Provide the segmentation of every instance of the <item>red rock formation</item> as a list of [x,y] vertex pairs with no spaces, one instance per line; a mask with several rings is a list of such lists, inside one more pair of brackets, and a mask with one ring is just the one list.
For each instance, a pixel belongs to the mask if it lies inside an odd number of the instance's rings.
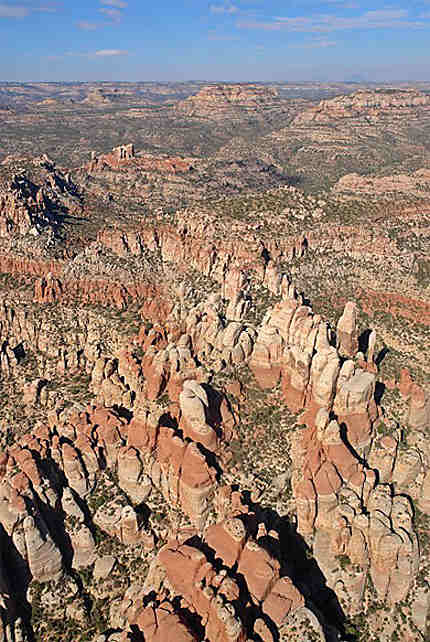
[[[264,614],[281,629],[295,612],[303,606],[304,600],[289,578],[279,576],[279,563],[250,537],[240,517],[234,517],[212,526],[205,531],[204,539],[211,552],[209,556],[196,547],[195,538],[184,543],[179,541],[171,542],[161,549],[157,559],[157,572],[162,578],[162,584],[169,588],[171,596],[180,595],[188,609],[198,614],[205,631],[205,639],[223,642],[245,642],[248,635],[247,627],[235,605],[240,596],[242,601],[260,607]],[[243,579],[246,590],[246,595],[236,580],[234,570],[236,566]],[[217,573],[212,562],[212,551],[215,558],[221,560],[222,569]],[[149,589],[155,580],[150,575],[146,583]]]
[[105,171],[106,169],[115,170],[128,169],[133,168],[134,171],[143,172],[158,172],[172,174],[188,172],[193,169],[193,164],[197,159],[191,158],[173,157],[165,155],[156,156],[147,154],[136,156],[133,144],[127,144],[114,148],[111,153],[97,155],[93,152],[89,163],[85,166],[85,170],[91,174]]
[[376,418],[377,414],[376,404],[374,399],[375,389],[375,375],[357,369],[354,375],[339,386],[334,400],[333,409],[337,416],[340,424],[345,423],[347,428],[347,437],[349,441],[354,447],[359,449],[363,448],[369,444],[372,432],[372,424]]
[[399,391],[404,399],[409,399],[411,394],[412,388],[414,383],[411,377],[409,370],[406,368],[402,368],[400,372],[400,379],[398,385]]
[[[364,467],[347,446],[341,437],[338,423],[334,421],[329,422],[328,412],[321,410],[316,417],[316,428],[303,431],[297,434],[292,453],[295,470],[292,480],[294,494],[296,498],[299,531],[306,536],[314,535],[314,554],[331,587],[341,580],[345,588],[344,596],[349,608],[360,610],[366,573],[370,572],[380,598],[395,603],[399,595],[404,595],[409,591],[416,569],[418,551],[411,521],[411,508],[407,499],[401,496],[393,496],[389,487],[376,482],[375,472]],[[389,479],[392,472],[397,442],[387,437],[381,440],[382,453],[376,449],[372,453],[377,459],[381,477],[380,482],[384,481],[384,474]],[[334,560],[336,555],[346,555],[361,569],[354,573],[355,580],[345,578]],[[406,553],[405,541],[415,542]],[[409,533],[405,539],[403,528]]]
[[348,302],[345,306],[344,311],[337,324],[337,335],[338,349],[341,356],[349,358],[354,358],[358,351],[358,339],[357,316],[357,307],[355,302]]
[[120,309],[124,309],[130,300],[145,300],[142,309],[142,315],[149,319],[156,321],[166,318],[172,307],[168,296],[164,297],[153,284],[144,281],[119,284],[107,279],[96,279],[90,278],[71,280],[56,279],[52,276],[48,275],[35,282],[34,300],[38,303],[67,303],[78,302],[84,304],[99,304],[105,306],[113,305]]
[[57,277],[61,275],[65,264],[63,262],[51,260],[47,261],[31,259],[9,253],[7,254],[0,254],[0,271],[3,273],[7,273],[20,275],[41,276],[45,275],[49,273]]
[[413,384],[410,391],[409,411],[408,418],[408,423],[412,429],[426,431],[430,424],[430,395],[421,387],[416,384]]
[[198,638],[196,634],[189,630],[185,623],[182,622],[180,616],[174,613],[172,605],[167,600],[158,606],[154,605],[148,605],[139,615],[134,623],[143,634],[144,638],[147,642],[164,642],[167,640],[174,640],[178,642],[195,642]]

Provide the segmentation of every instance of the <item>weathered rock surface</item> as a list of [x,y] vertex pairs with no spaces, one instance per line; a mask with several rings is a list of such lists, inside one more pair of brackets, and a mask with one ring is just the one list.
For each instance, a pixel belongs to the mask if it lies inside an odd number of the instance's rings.
[[376,120],[384,117],[386,113],[392,114],[397,112],[404,117],[413,108],[428,108],[430,104],[428,96],[414,89],[399,89],[395,91],[379,89],[374,91],[359,91],[347,96],[341,96],[331,99],[322,101],[316,106],[298,115],[292,124],[301,126],[312,122],[327,123],[344,118],[369,117]]
[[[165,587],[169,587],[171,594],[181,596],[189,609],[197,613],[205,630],[205,637],[210,640],[235,641],[245,640],[252,632],[260,632],[263,621],[270,636],[270,627],[276,626],[282,631],[297,611],[304,606],[304,598],[287,576],[279,577],[279,563],[250,536],[242,519],[239,515],[212,526],[204,533],[204,542],[198,543],[194,538],[182,544],[177,541],[168,543],[159,553],[156,565],[147,580],[147,586],[162,595]],[[236,609],[239,597],[244,604],[254,605],[262,615],[246,623],[242,618],[242,613]],[[146,610],[143,616],[136,618],[137,625],[145,632]],[[216,570],[213,563],[214,558],[220,558],[222,566]],[[242,577],[245,584],[241,584],[237,572]]]
[[236,108],[251,110],[270,107],[279,107],[279,103],[278,92],[274,88],[248,84],[238,84],[236,85],[211,85],[203,88],[196,94],[180,102],[176,106],[177,110],[191,116],[199,118],[224,118],[235,114]]
[[[68,630],[51,633],[61,639],[76,627],[114,642],[137,638],[219,641],[337,639],[347,634],[335,598],[347,618],[366,620],[366,637],[387,642],[395,629],[406,640],[424,632],[428,602],[426,534],[430,504],[429,396],[423,377],[397,368],[405,339],[415,336],[404,323],[428,323],[428,304],[417,288],[378,290],[380,284],[365,280],[368,262],[377,261],[388,271],[401,256],[403,275],[426,274],[421,251],[425,214],[415,215],[413,246],[407,231],[358,223],[333,225],[333,204],[288,187],[250,195],[237,205],[208,196],[203,207],[140,212],[132,199],[119,216],[118,193],[145,201],[155,174],[168,192],[172,181],[183,187],[209,167],[202,159],[137,153],[131,143],[92,158],[79,172],[80,192],[70,177],[44,158],[19,172],[12,160],[1,167],[0,270],[10,289],[0,299],[0,377],[8,407],[1,425],[0,490],[0,605],[5,641],[21,639],[27,627],[18,616],[27,597],[32,603],[34,626],[51,640],[38,613]],[[229,118],[255,108],[282,109],[281,102],[271,90],[242,86],[206,89],[176,108],[196,117]],[[410,93],[382,97],[377,93],[332,102],[312,112],[311,120],[331,123],[337,109],[342,119],[383,119],[387,110],[398,114],[427,108],[427,98]],[[308,301],[301,265],[317,266],[322,255],[328,261],[332,292]],[[356,265],[363,287],[343,290],[332,267],[337,260],[347,279]],[[392,314],[392,322],[376,314],[373,332],[361,325],[359,307],[371,317],[375,304]],[[114,187],[98,210],[96,194],[103,181]],[[365,190],[361,180],[346,177],[337,193],[349,187]],[[381,606],[391,608],[391,621],[380,630]],[[410,177],[418,192],[428,176],[422,171]],[[421,348],[414,351],[413,373],[425,363]],[[374,180],[376,192],[388,184]],[[263,163],[256,171],[270,172]],[[403,191],[409,181],[399,178]]]

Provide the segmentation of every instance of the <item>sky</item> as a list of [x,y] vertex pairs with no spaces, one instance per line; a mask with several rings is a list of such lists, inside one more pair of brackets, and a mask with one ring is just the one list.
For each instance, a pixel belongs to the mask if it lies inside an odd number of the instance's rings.
[[0,0],[0,81],[151,81],[221,80],[228,81],[365,81],[430,80],[430,0],[401,0],[390,2],[359,0],[240,0],[208,2],[201,0]]

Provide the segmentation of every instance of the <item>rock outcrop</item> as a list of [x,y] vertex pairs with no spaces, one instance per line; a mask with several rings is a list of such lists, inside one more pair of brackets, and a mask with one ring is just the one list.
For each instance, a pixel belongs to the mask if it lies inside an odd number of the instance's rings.
[[[234,641],[240,642],[254,633],[264,636],[263,640],[274,640],[273,633],[274,627],[281,632],[288,629],[297,611],[304,607],[304,599],[289,577],[280,575],[280,564],[250,534],[243,516],[236,516],[208,528],[205,532],[203,541],[191,538],[182,543],[177,540],[168,543],[159,553],[156,562],[145,583],[146,590],[158,593],[157,602],[147,607],[129,622],[137,625],[149,639],[156,639],[149,623],[153,618],[152,609],[159,603],[157,614],[163,607],[162,597],[168,588],[171,596],[180,596],[187,608],[198,615],[207,640]],[[258,615],[248,620],[243,620],[242,612],[251,606]],[[178,623],[171,616],[172,626],[178,627]],[[237,604],[242,601],[242,611],[238,611]],[[221,563],[215,567],[215,559]],[[180,629],[177,634],[184,635]]]
[[4,165],[1,169],[0,176],[0,238],[6,239],[12,236],[21,236],[29,234],[33,237],[33,246],[43,230],[48,229],[54,232],[60,227],[64,213],[68,212],[72,215],[82,214],[81,198],[75,185],[72,181],[70,175],[59,170],[48,157],[45,155],[31,161],[27,160],[23,165],[14,163]]
[[341,96],[331,99],[321,101],[317,106],[303,112],[296,117],[293,123],[294,126],[301,126],[311,123],[329,123],[335,120],[350,118],[369,118],[376,120],[383,118],[387,113],[391,115],[394,113],[405,117],[412,108],[428,109],[430,105],[430,100],[427,95],[414,89],[388,89],[383,88],[372,91],[360,90],[348,96]]
[[196,94],[178,103],[175,107],[178,111],[192,117],[218,119],[239,115],[242,110],[246,111],[279,107],[278,93],[275,88],[249,84],[222,85],[218,84],[204,87]]

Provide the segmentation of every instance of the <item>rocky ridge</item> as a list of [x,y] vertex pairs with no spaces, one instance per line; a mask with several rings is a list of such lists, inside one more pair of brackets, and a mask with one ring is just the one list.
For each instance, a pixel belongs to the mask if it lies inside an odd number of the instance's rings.
[[196,94],[189,97],[175,105],[176,110],[191,117],[198,118],[220,119],[239,115],[241,111],[253,112],[264,109],[279,109],[283,107],[276,88],[249,84],[225,85],[218,84],[204,87]]
[[322,101],[316,106],[304,112],[296,117],[293,122],[293,126],[302,125],[313,122],[318,123],[328,123],[333,120],[349,118],[363,118],[371,121],[391,117],[404,118],[407,113],[411,113],[414,108],[428,109],[430,105],[430,96],[413,89],[382,88],[372,91],[365,91],[361,90],[348,96],[341,96],[331,99]]

